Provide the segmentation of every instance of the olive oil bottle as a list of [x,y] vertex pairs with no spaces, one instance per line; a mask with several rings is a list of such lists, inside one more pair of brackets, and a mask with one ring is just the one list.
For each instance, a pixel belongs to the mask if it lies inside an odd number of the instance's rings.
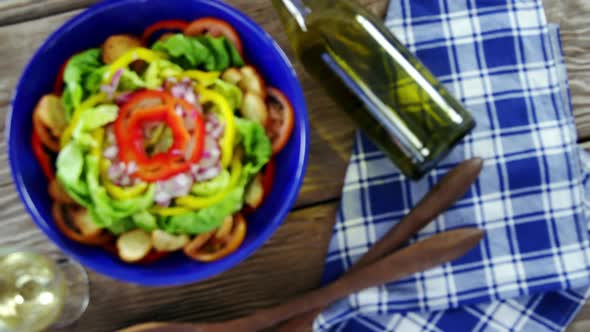
[[273,4],[278,11],[296,55],[310,74],[316,79],[363,130],[389,157],[406,176],[417,179],[433,168],[449,151],[462,138],[475,126],[474,120],[461,105],[437,80],[394,36],[378,19],[353,0],[273,0]]

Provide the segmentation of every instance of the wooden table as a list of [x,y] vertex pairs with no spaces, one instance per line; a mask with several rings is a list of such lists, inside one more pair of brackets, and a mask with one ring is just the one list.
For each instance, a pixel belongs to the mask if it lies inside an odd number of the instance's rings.
[[[91,303],[85,315],[73,326],[62,331],[104,332],[146,320],[168,320],[191,321],[221,319],[244,315],[258,308],[274,305],[302,292],[315,288],[318,284],[340,196],[341,188],[351,147],[354,128],[320,89],[297,65],[306,94],[312,127],[310,161],[305,182],[295,206],[285,223],[266,245],[243,263],[220,276],[199,284],[170,288],[146,288],[118,282],[90,271],[91,291]],[[1,0],[0,6],[0,118],[5,118],[13,88],[26,62],[44,39],[62,23],[97,0]],[[590,0],[545,0],[549,21],[561,23],[564,47],[567,57],[575,113],[581,142],[590,141]],[[0,147],[0,245],[17,245],[49,252],[57,250],[34,225],[16,194],[9,173],[6,143],[1,132]],[[231,0],[230,3],[246,13],[271,33],[288,54],[290,49],[277,17],[267,0]],[[570,331],[590,331],[590,303],[571,326]],[[376,13],[383,15],[388,0],[361,0]],[[4,132],[5,126],[2,122],[0,131]]]

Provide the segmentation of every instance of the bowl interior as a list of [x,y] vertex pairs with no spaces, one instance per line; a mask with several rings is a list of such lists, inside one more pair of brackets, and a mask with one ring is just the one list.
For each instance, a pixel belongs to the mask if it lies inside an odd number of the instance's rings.
[[[308,145],[308,123],[303,94],[294,71],[286,57],[269,35],[248,18],[236,10],[218,1],[202,0],[122,0],[101,2],[71,20],[50,36],[33,57],[19,81],[7,121],[9,154],[12,173],[16,187],[29,213],[40,228],[65,252],[93,270],[120,280],[147,285],[172,285],[198,281],[222,272],[244,259],[267,240],[286,216],[296,197],[304,175]],[[246,60],[259,69],[269,85],[276,86],[284,92],[293,104],[296,120],[293,135],[289,143],[276,159],[276,175],[271,194],[260,209],[248,218],[248,235],[240,249],[224,259],[212,263],[202,264],[191,260],[178,253],[151,265],[138,265],[126,264],[101,249],[77,244],[64,237],[53,225],[50,210],[51,201],[47,193],[47,182],[33,154],[30,144],[32,127],[31,118],[33,109],[41,96],[52,91],[52,85],[62,63],[75,53],[88,48],[97,47],[110,35],[121,33],[141,34],[144,28],[155,22],[166,19],[179,19],[190,20],[206,16],[213,16],[227,21],[235,27],[243,41]]]

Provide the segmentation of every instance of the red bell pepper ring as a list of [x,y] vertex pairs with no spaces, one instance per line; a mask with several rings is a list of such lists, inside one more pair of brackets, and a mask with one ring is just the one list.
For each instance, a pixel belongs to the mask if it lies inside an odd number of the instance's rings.
[[[172,105],[172,96],[164,92],[151,90],[144,90],[133,93],[130,97],[128,101],[120,107],[119,114],[114,124],[114,130],[117,140],[117,144],[121,147],[127,147],[133,144],[129,141],[131,137],[127,131],[127,123],[131,115],[138,109],[149,107],[154,107],[168,105]],[[131,158],[127,155],[131,150],[123,148],[124,149],[119,149],[119,160],[127,161]],[[149,104],[142,107],[142,103]]]
[[[114,126],[116,136],[119,147],[119,158],[125,162],[135,162],[139,168],[134,175],[146,181],[150,182],[167,179],[177,174],[188,171],[192,164],[196,163],[201,157],[204,144],[204,123],[200,112],[192,105],[183,100],[174,98],[165,92],[155,91],[145,91],[134,94],[128,102],[122,106]],[[143,143],[143,134],[142,125],[148,122],[164,122],[173,132],[173,143],[167,152],[157,154],[151,157],[146,154]],[[191,133],[185,128],[183,120],[176,112],[177,107],[183,108],[183,112],[194,118],[194,128]],[[142,103],[149,105],[145,108],[142,107]],[[192,151],[185,150],[192,147]],[[189,151],[190,155],[186,156]]]
[[[129,119],[127,127],[127,132],[132,136],[129,148],[133,150],[133,154],[137,162],[147,166],[156,163],[160,164],[166,161],[161,158],[168,159],[174,154],[174,151],[181,151],[185,149],[190,137],[188,132],[185,128],[181,118],[175,115],[173,109],[169,106],[161,106],[148,109],[141,109],[135,112]],[[151,157],[147,156],[143,144],[143,134],[142,125],[152,122],[160,122],[164,123],[171,129],[173,137],[173,143],[167,152],[157,154]]]
[[147,45],[150,38],[155,33],[161,30],[175,30],[180,32],[184,31],[189,24],[187,21],[179,20],[164,20],[155,23],[145,29],[142,35],[142,44]]
[[53,169],[51,165],[51,158],[44,149],[41,141],[39,137],[35,131],[33,131],[31,139],[31,143],[34,154],[40,165],[43,173],[51,182],[55,177]]

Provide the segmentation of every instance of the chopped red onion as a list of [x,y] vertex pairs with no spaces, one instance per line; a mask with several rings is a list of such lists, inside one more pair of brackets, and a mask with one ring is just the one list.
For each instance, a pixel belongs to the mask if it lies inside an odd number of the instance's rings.
[[184,112],[183,108],[179,105],[176,105],[175,109],[175,113],[180,117],[183,117],[185,112]]
[[207,114],[206,119],[205,129],[207,133],[215,139],[219,139],[222,135],[224,130],[224,123],[220,122],[216,114],[212,113]]
[[197,101],[196,95],[192,89],[188,89],[185,94],[184,97],[185,101],[186,101],[191,104],[195,104]]
[[223,135],[224,129],[224,124],[219,124],[218,126],[213,128],[213,130],[209,133],[212,138],[218,139]]
[[221,174],[221,166],[217,165],[217,166],[202,170],[202,171],[198,172],[196,176],[195,177],[195,181],[199,182],[208,181],[216,177],[220,174]]
[[184,98],[188,90],[186,86],[181,84],[175,84],[177,85],[173,85],[170,91],[171,94],[176,98]]
[[115,145],[116,143],[116,138],[112,125],[108,125],[110,126],[107,126],[105,131],[106,139],[107,143],[109,143],[109,145]]
[[190,167],[190,172],[194,175],[195,175],[199,172],[200,168],[198,164],[192,164]]
[[113,76],[112,80],[111,80],[110,84],[113,89],[113,91],[116,91],[117,89],[123,74],[123,69],[118,69]]
[[199,167],[202,169],[207,169],[212,167],[218,165],[220,157],[220,148],[216,140],[209,136],[205,137],[205,142],[203,151],[202,156],[199,162]]
[[183,173],[182,173],[180,174],[179,174],[173,178],[179,186],[183,188],[188,187],[190,187],[192,184],[192,178],[189,176]]
[[169,201],[174,198],[184,196],[189,194],[191,188],[193,183],[193,177],[189,174],[182,173],[164,181],[160,181],[156,183],[155,189],[156,193],[155,199],[158,204],[169,204]]
[[118,163],[113,164],[108,168],[107,173],[108,178],[112,181],[118,181],[120,177],[124,174],[126,168],[125,163],[120,162]]
[[109,99],[113,99],[114,95],[117,90],[120,80],[123,74],[123,69],[120,69],[116,71],[108,85],[102,85],[101,88],[101,92],[107,94]]
[[112,99],[114,94],[114,91],[110,85],[101,85],[100,91],[103,93],[105,93],[109,99]]
[[132,182],[131,178],[127,175],[126,175],[122,177],[119,182],[121,186],[126,187],[126,186],[130,186],[132,183]]
[[157,204],[165,207],[169,206],[172,198],[171,194],[165,191],[161,190],[156,190],[156,192],[154,196],[154,199]]
[[125,103],[128,102],[133,92],[124,92],[115,96],[115,102],[120,105]]
[[189,140],[188,145],[185,150],[184,156],[185,160],[190,160],[193,154],[196,143],[196,139],[194,137]]
[[137,171],[138,167],[136,163],[137,162],[131,161],[127,166],[127,174],[132,175]]
[[190,132],[192,132],[195,128],[195,118],[185,117],[183,119],[183,123],[186,130]]
[[117,156],[118,152],[118,148],[116,145],[112,145],[108,147],[103,151],[103,156],[108,159],[111,160],[115,159]]
[[219,158],[221,155],[221,151],[219,147],[216,149],[211,149],[209,152],[209,157],[212,158],[221,159]]
[[195,177],[196,182],[201,182],[210,180],[218,176],[221,172],[221,168],[218,164],[217,166],[206,169],[199,171]]

